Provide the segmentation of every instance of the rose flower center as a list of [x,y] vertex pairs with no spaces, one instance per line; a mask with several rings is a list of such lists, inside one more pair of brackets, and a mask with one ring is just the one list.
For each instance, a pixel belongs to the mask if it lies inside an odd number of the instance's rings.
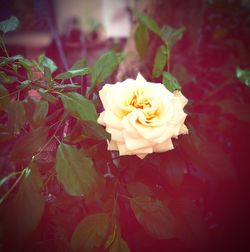
[[139,111],[138,112],[138,116],[137,123],[139,123],[145,125],[150,125],[156,123],[157,120],[158,122],[158,117],[159,113],[158,108],[159,110],[158,104],[156,101],[152,100],[149,96],[145,94],[143,90],[137,89],[138,90],[134,91],[132,96],[129,102],[129,105],[136,109],[141,110]]
[[151,106],[151,105],[148,99],[145,99],[145,97],[143,97],[143,91],[139,90],[136,90],[134,93],[132,98],[130,102],[130,105],[137,109],[141,109],[150,108]]

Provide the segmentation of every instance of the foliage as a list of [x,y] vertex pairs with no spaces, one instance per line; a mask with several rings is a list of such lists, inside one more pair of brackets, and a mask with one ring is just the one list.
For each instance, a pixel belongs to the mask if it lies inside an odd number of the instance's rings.
[[245,70],[238,68],[236,70],[236,74],[237,78],[239,78],[246,86],[250,86],[250,70]]
[[[165,79],[163,71],[167,65],[167,71],[170,72],[170,55],[172,47],[177,41],[181,39],[184,31],[185,31],[185,27],[181,27],[177,29],[173,29],[172,27],[168,26],[163,26],[161,29],[159,26],[154,20],[147,16],[141,13],[137,15],[138,24],[134,34],[136,48],[139,55],[142,59],[146,58],[148,52],[149,36],[149,30],[153,33],[160,39],[162,43],[158,47],[155,53],[153,66],[152,73],[152,77],[156,78],[162,76],[163,80]],[[174,84],[172,85],[170,81],[167,87],[171,91],[180,88]]]
[[[165,191],[164,197],[160,197],[155,186],[136,178],[145,171],[139,168],[149,165],[154,177],[161,176],[171,190],[181,187],[188,166],[182,157],[188,156],[189,160],[203,172],[218,179],[227,178],[231,180],[235,177],[234,168],[221,148],[206,140],[196,132],[191,123],[189,127],[190,134],[184,137],[176,151],[181,153],[181,159],[175,151],[160,155],[153,154],[144,161],[138,161],[130,157],[118,158],[120,162],[101,146],[111,137],[97,122],[99,107],[96,97],[101,84],[111,76],[124,57],[120,52],[109,51],[100,56],[92,67],[87,66],[84,59],[80,59],[66,72],[58,73],[56,64],[42,53],[37,59],[29,60],[20,55],[9,56],[5,47],[3,34],[16,29],[20,23],[14,16],[0,23],[1,37],[1,46],[6,55],[0,58],[0,103],[1,119],[0,130],[2,146],[11,146],[5,158],[14,164],[15,171],[1,177],[0,186],[4,188],[0,203],[3,223],[3,237],[13,237],[20,242],[34,231],[40,222],[46,205],[45,198],[49,192],[48,181],[54,176],[58,184],[62,186],[65,192],[73,198],[81,198],[83,206],[88,206],[89,202],[98,202],[96,211],[90,211],[76,226],[71,239],[71,246],[74,251],[95,251],[100,247],[112,252],[129,251],[129,246],[123,238],[119,215],[119,211],[124,211],[129,208],[137,221],[149,235],[157,239],[164,240],[179,238],[189,243],[195,240],[203,241],[206,227],[200,209],[190,199],[171,200],[171,194]],[[174,29],[168,26],[160,27],[155,21],[143,14],[139,14],[135,37],[136,49],[143,60],[147,57],[150,33],[153,33],[161,39],[162,44],[157,48],[152,69],[152,79],[160,77],[166,88],[172,92],[181,89],[181,85],[169,71],[171,47],[182,37],[184,28]],[[237,69],[237,77],[249,86],[249,72]],[[234,106],[236,112],[229,109],[229,113],[237,114],[240,120],[250,121],[236,111],[242,109],[243,104]],[[74,82],[75,77],[88,76],[91,81],[79,84]],[[56,145],[51,154],[51,160],[43,158],[52,142]],[[84,84],[87,91],[80,95],[80,89]],[[43,171],[43,162],[49,167],[49,171]],[[119,207],[125,198],[126,209]],[[219,105],[222,109],[228,105],[224,102]],[[166,154],[168,162],[161,162]],[[188,238],[182,232],[189,232]]]

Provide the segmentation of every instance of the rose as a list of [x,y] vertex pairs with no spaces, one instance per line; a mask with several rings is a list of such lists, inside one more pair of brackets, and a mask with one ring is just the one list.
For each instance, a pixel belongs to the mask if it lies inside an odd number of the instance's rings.
[[183,111],[183,107],[187,104],[187,99],[178,91],[171,92],[166,89],[163,84],[147,82],[139,73],[136,80],[130,79],[114,84],[105,84],[99,93],[104,109],[101,113],[98,119],[98,123],[106,127],[106,131],[111,134],[111,140],[108,144],[108,150],[118,150],[120,155],[136,155],[142,159],[148,154],[154,152],[162,152],[174,149],[171,138],[176,138],[181,134],[187,134],[188,130],[184,123],[187,114]]

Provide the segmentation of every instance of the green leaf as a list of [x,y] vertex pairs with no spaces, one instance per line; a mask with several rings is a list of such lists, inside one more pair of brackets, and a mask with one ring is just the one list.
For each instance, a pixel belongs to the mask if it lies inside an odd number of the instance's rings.
[[48,102],[44,100],[40,100],[36,105],[36,106],[33,116],[33,123],[34,123],[36,127],[41,126],[43,124],[48,112],[49,107]]
[[3,220],[3,236],[11,238],[11,241],[15,242],[24,240],[26,238],[35,230],[39,223],[41,219],[44,210],[45,202],[43,197],[39,192],[42,186],[42,179],[40,175],[39,171],[36,165],[32,164],[27,168],[27,172],[23,175],[20,186],[17,192],[12,200],[7,206]]
[[100,248],[104,241],[107,235],[109,227],[109,218],[107,214],[105,213],[96,213],[98,214],[93,214],[89,215],[82,220],[77,226],[73,234],[71,241],[71,246],[74,252],[75,251],[93,252],[97,250],[97,248]]
[[138,17],[139,22],[143,24],[150,30],[155,33],[155,34],[160,35],[160,29],[158,25],[155,20],[154,20],[148,16],[147,16],[143,14],[139,14]]
[[34,66],[33,62],[25,58],[20,58],[18,61],[20,65],[21,65],[26,69],[28,78],[31,80],[33,79],[33,71],[32,69]]
[[194,164],[197,168],[201,170],[206,174],[218,179],[229,180],[234,180],[236,177],[236,173],[235,169],[232,164],[229,157],[226,154],[223,149],[218,146],[218,145],[208,141],[208,139],[203,138],[199,136],[196,130],[189,124],[190,130],[188,136],[183,136],[180,147],[181,147],[183,154],[187,160]]
[[181,88],[180,84],[179,83],[173,75],[168,72],[163,72],[163,77],[162,82],[167,89],[171,92],[174,92],[176,90],[180,90]]
[[15,82],[17,79],[15,76],[11,76],[7,75],[4,71],[0,71],[0,82],[8,84]]
[[136,197],[131,199],[130,204],[133,211],[137,220],[144,228],[149,234],[158,239],[167,239],[174,238],[176,234],[176,225],[174,217],[170,210],[159,200],[155,200],[150,197],[146,196]]
[[45,89],[40,88],[37,90],[38,92],[44,100],[48,101],[48,102],[53,104],[57,102],[58,100],[56,97],[46,91]]
[[172,47],[176,42],[182,38],[183,34],[186,29],[185,27],[181,27],[177,29],[173,29],[173,28],[169,26],[165,26],[161,28],[160,35],[163,41],[167,46]]
[[97,118],[97,113],[94,104],[83,96],[77,93],[73,92],[68,92],[70,93],[61,94],[60,96],[63,102],[65,110],[67,110],[71,116],[75,117],[78,119],[85,121],[92,121],[96,122]]
[[121,53],[116,53],[112,51],[110,51],[105,53],[96,61],[96,62],[92,69],[91,79],[92,87],[93,87],[97,84],[101,83],[102,82],[110,76],[118,65],[121,62],[123,58]]
[[89,74],[91,72],[89,68],[85,67],[86,68],[79,69],[69,70],[66,72],[58,74],[55,78],[56,79],[67,79],[77,76],[83,76]]
[[238,68],[236,70],[236,74],[237,78],[243,82],[246,86],[250,86],[250,70],[245,70]]
[[82,127],[83,131],[83,133],[86,137],[87,138],[99,140],[107,140],[107,138],[110,142],[111,136],[102,126],[95,122],[94,122],[85,121],[80,123]]
[[47,139],[48,131],[48,129],[44,127],[41,127],[36,129],[29,133],[24,134],[18,139],[10,153],[11,160],[17,161],[31,159],[31,158],[45,143]]
[[46,83],[47,81],[47,86],[49,89],[52,88],[53,83],[52,82],[52,77],[51,72],[49,68],[45,66],[44,68],[44,72]]
[[0,31],[2,31],[4,33],[11,32],[9,31],[14,31],[18,28],[20,23],[19,24],[19,20],[14,16],[9,17],[11,18],[5,20],[1,22],[0,23]]
[[20,101],[12,101],[8,106],[6,111],[8,115],[8,121],[7,123],[9,131],[10,132],[14,135],[20,133],[20,131],[22,128],[26,120],[26,116],[24,106],[22,102]]
[[87,195],[92,192],[98,185],[98,176],[94,168],[91,159],[85,156],[83,152],[67,144],[61,143],[58,148],[56,158],[56,165],[55,165],[59,181],[63,184],[65,189],[70,195],[77,196]]
[[128,252],[130,251],[128,246],[124,239],[121,237],[120,233],[116,233],[115,238],[112,244],[111,244],[109,248],[109,252]]
[[49,70],[50,68],[51,73],[52,73],[57,70],[57,67],[55,63],[49,58],[43,54],[41,54],[38,59],[38,65],[41,70],[45,70],[44,69],[46,66]]
[[148,49],[149,37],[148,31],[145,25],[141,23],[139,23],[137,27],[134,35],[135,43],[137,51],[141,58],[145,58],[147,54]]
[[8,105],[10,102],[10,97],[8,91],[4,86],[0,85],[0,111],[6,111],[6,109]]
[[80,84],[76,83],[58,84],[60,83],[54,82],[54,89],[79,89],[81,87]]
[[7,64],[12,63],[18,60],[23,58],[23,56],[21,55],[14,55],[16,56],[8,57],[0,57],[0,66],[3,66]]
[[81,86],[80,85],[76,83],[62,84],[56,84],[56,82],[54,82],[53,89],[56,90],[63,92],[65,92],[74,91],[81,88]]
[[87,121],[81,121],[75,125],[69,134],[68,136],[67,134],[66,140],[70,141],[72,143],[78,143],[83,141],[87,139],[92,139],[101,141],[102,140],[108,140],[110,141],[111,136],[102,126],[95,122]]
[[95,122],[85,121],[78,121],[74,126],[67,136],[66,135],[65,141],[67,141],[71,143],[79,143],[87,139],[102,140],[110,140],[110,135],[102,126]]
[[166,46],[160,45],[157,49],[154,61],[153,69],[152,73],[153,77],[159,77],[164,69],[165,66],[167,62],[168,56],[168,50]]
[[178,222],[178,228],[177,237],[185,242],[190,246],[195,247],[197,250],[198,246],[199,246],[203,245],[207,238],[208,232],[208,228],[203,215],[201,211],[196,205],[193,201],[187,198],[182,198],[175,200],[176,216],[176,218]]
[[86,68],[87,64],[87,60],[84,58],[81,59],[77,61],[71,66],[70,70],[76,70]]
[[135,181],[136,182],[131,182],[127,184],[127,189],[130,194],[134,197],[141,196],[152,196],[153,193],[152,192],[149,188],[148,186],[141,182]]
[[33,81],[27,80],[23,81],[21,83],[22,86],[27,86]]

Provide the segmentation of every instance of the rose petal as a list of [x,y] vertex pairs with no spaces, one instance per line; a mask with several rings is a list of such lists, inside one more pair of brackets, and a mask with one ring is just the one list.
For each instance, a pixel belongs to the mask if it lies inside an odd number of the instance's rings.
[[104,114],[105,116],[106,111],[102,111],[104,112],[101,112],[97,120],[98,123],[104,126],[106,126],[106,125],[103,120]]
[[169,150],[174,149],[174,147],[171,139],[169,139],[163,142],[164,143],[157,144],[153,147],[153,151],[156,152],[164,152]]
[[166,126],[164,125],[157,127],[152,127],[143,125],[135,121],[130,121],[133,126],[137,131],[143,138],[148,139],[150,140],[158,137],[166,130]]
[[138,157],[142,159],[146,158],[144,157],[148,155],[146,154],[137,154]]
[[188,129],[185,124],[183,124],[180,129],[179,134],[188,134]]
[[110,111],[108,110],[106,110],[104,115],[102,117],[102,121],[106,124],[104,125],[109,125],[110,127],[118,129],[122,129],[122,121],[115,115]]
[[125,132],[129,134],[131,137],[136,138],[140,138],[141,136],[133,126],[130,121],[129,118],[133,116],[133,113],[129,114],[128,116],[124,116],[122,121],[122,125],[124,134],[125,134]]
[[144,78],[140,73],[138,73],[136,79],[136,84],[139,83],[147,83],[147,82]]
[[117,143],[118,148],[120,156],[121,155],[133,155],[138,153],[140,154],[144,154],[151,153],[153,152],[153,148],[152,147],[146,148],[141,148],[136,150],[136,152],[129,150],[125,144],[121,143]]
[[132,138],[129,134],[125,132],[124,134],[125,144],[128,149],[132,151],[135,150],[147,147],[152,147],[152,142],[146,139],[138,138]]
[[107,109],[108,107],[108,105],[107,94],[112,85],[108,84],[105,84],[99,92],[99,96],[103,105],[104,109]]
[[108,150],[118,150],[117,142],[110,140],[112,141],[108,142]]
[[106,126],[106,131],[111,134],[111,140],[114,141],[120,142],[124,142],[124,138],[121,130],[120,130]]
[[182,94],[179,90],[175,90],[177,91],[173,91],[175,92],[173,93],[175,97],[178,97],[181,103],[182,107],[184,107],[187,103],[188,101],[186,97],[182,95]]

